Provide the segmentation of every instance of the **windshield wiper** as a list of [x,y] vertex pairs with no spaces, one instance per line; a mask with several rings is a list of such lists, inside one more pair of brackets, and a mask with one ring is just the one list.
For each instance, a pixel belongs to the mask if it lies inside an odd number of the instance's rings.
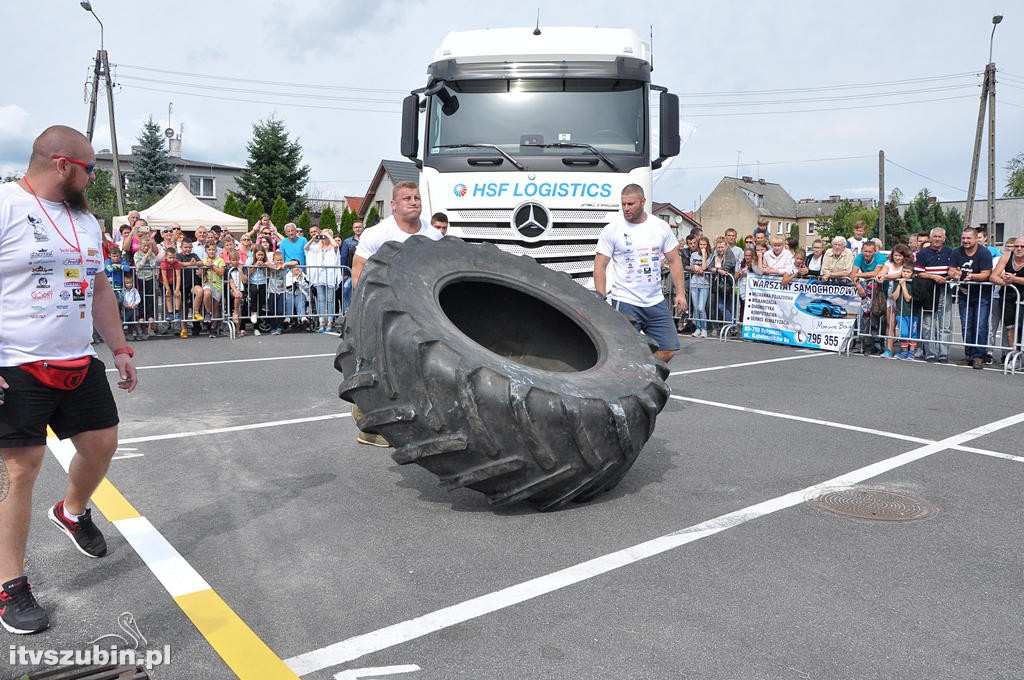
[[578,148],[587,149],[607,164],[614,172],[622,172],[611,160],[595,147],[589,144],[576,142],[575,143],[559,142],[555,143],[527,144],[533,146],[540,148]]
[[461,143],[459,144],[450,144],[440,145],[434,148],[445,149],[470,148],[487,148],[495,150],[505,158],[518,169],[522,171],[526,170],[525,166],[499,147],[499,146],[491,144],[473,143]]

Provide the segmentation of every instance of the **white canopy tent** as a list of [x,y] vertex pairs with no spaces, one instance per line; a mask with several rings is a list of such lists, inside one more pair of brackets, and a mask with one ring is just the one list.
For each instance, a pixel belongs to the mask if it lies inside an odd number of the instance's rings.
[[[245,218],[237,217],[221,212],[197,199],[180,181],[162,198],[150,207],[139,212],[154,230],[172,224],[178,224],[185,231],[194,231],[197,227],[219,225],[233,231],[249,231],[248,223]],[[114,216],[113,221],[115,230],[128,222],[127,216]]]

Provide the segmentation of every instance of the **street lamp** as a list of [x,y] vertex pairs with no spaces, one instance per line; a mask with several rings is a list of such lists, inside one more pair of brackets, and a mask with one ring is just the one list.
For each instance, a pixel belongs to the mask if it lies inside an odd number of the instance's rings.
[[118,214],[124,214],[124,206],[115,121],[112,85],[108,55],[104,46],[104,26],[93,10],[91,2],[84,0],[79,4],[83,9],[93,15],[99,24],[101,31],[101,47],[95,58],[89,105],[89,117],[87,127],[87,138],[92,141],[95,126],[99,84],[100,78],[104,80],[105,90],[108,102],[108,111],[112,153],[113,177]]
[[[84,0],[79,4],[84,10],[92,14],[99,24],[101,29],[101,50],[105,49],[104,48],[104,28],[102,22],[94,12],[90,2],[88,0]],[[998,18],[1001,20],[1001,17]]]
[[[990,38],[990,48],[989,63],[993,62],[992,61],[993,48],[994,32],[997,25],[1002,21],[1003,17],[1002,15],[994,15],[992,18],[992,22],[993,26],[992,31]],[[89,4],[85,2],[82,2],[83,6]]]

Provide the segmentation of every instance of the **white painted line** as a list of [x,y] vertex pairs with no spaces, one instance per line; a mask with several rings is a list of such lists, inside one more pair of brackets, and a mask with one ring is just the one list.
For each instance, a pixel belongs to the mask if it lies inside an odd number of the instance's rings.
[[669,376],[685,375],[713,371],[723,370],[778,362],[795,360],[818,357],[833,356],[837,356],[833,353],[825,352],[815,352],[811,354],[803,354],[795,356],[790,356],[772,359],[745,362],[680,371],[670,373]]
[[396,624],[287,659],[285,663],[297,674],[304,675],[347,662],[555,591],[665,552],[803,502],[837,486],[850,486],[973,439],[1024,421],[1024,412],[1014,415],[918,448],[820,483],[612,553],[542,576]]
[[[147,370],[202,366],[242,363],[274,361],[315,358],[332,357],[337,355],[334,353],[324,353],[322,354],[300,355],[294,355],[274,357],[252,358],[214,361],[196,362],[163,365],[141,366],[137,367],[137,370]],[[106,369],[107,373],[117,372],[117,368],[110,368]]]
[[[843,423],[765,410],[677,395],[669,395],[672,399],[704,405],[795,421],[863,433],[922,444],[929,444],[935,442],[935,440]],[[1024,462],[1023,458],[1004,453],[971,447],[955,445],[948,447],[956,450]]]
[[172,597],[176,597],[210,589],[209,585],[182,556],[144,516],[114,521],[114,525],[150,569]]
[[351,412],[346,413],[339,413],[308,417],[266,422],[262,422],[244,425],[209,429],[205,430],[184,432],[120,439],[119,444],[147,442],[199,436],[264,428],[312,422],[349,417],[351,417]]
[[334,675],[335,680],[355,680],[361,678],[369,678],[413,672],[421,670],[419,666],[411,664],[409,665],[378,667],[372,667],[348,670],[340,672]]
[[140,453],[135,453],[133,454],[126,454],[116,455],[111,458],[111,460],[121,460],[134,458],[139,457],[144,457],[144,454]]

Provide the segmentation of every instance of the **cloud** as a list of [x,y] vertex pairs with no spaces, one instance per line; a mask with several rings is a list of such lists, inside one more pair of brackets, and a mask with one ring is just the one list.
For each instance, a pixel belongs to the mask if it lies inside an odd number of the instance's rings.
[[0,107],[0,167],[5,175],[15,172],[19,173],[23,172],[27,164],[36,132],[33,128],[30,114],[25,109],[13,104]]
[[311,54],[321,56],[325,51],[354,50],[353,38],[365,33],[372,33],[374,42],[387,42],[391,33],[405,25],[410,9],[409,4],[422,4],[422,0],[416,3],[383,0],[375,3],[338,3],[330,2],[314,7],[301,16],[302,5],[287,5],[275,4],[267,24],[275,29],[269,34],[269,41],[291,60],[301,61]]

